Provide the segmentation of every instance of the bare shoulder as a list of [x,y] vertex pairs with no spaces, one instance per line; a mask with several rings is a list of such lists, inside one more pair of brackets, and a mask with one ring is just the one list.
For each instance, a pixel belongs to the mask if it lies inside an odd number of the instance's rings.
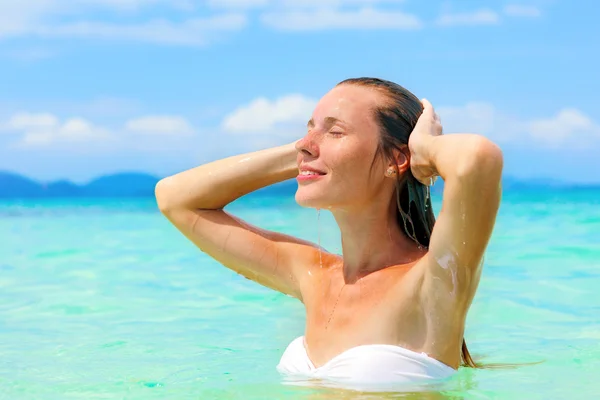
[[325,249],[315,245],[313,248],[303,250],[305,263],[299,276],[299,286],[303,301],[305,303],[310,300],[322,297],[335,279],[343,265],[343,260],[342,256],[330,252]]

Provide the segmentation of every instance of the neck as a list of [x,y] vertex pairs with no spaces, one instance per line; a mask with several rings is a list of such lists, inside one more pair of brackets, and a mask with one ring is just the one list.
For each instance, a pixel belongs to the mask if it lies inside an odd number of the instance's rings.
[[367,206],[363,206],[356,210],[345,210],[333,209],[332,213],[340,229],[342,242],[344,277],[347,283],[351,283],[371,273],[387,267],[412,262],[423,256],[424,250],[419,248],[415,242],[406,236],[397,223],[396,204],[395,200],[387,204],[371,204]]

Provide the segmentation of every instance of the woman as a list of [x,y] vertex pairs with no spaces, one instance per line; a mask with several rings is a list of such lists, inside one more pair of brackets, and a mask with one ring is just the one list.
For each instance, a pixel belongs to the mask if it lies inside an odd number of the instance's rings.
[[[287,375],[366,384],[411,382],[449,377],[460,365],[474,366],[463,338],[466,316],[479,282],[484,252],[491,235],[501,196],[502,154],[498,147],[482,136],[471,134],[442,135],[442,126],[430,103],[419,99],[398,84],[374,78],[361,78],[342,81],[319,101],[308,124],[307,134],[296,143],[216,161],[164,179],[156,187],[157,202],[162,213],[192,242],[223,265],[261,284],[299,299],[306,308],[306,334],[290,343],[277,369]],[[330,210],[341,230],[343,257],[324,252],[317,246],[296,238],[254,227],[222,210],[228,204],[251,191],[292,178],[299,180],[295,199],[301,206]],[[445,183],[442,208],[435,226],[428,186],[440,175]]]

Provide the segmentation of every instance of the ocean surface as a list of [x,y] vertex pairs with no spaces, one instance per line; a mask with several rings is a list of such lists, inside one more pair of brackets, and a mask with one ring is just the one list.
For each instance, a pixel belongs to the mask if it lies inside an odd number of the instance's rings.
[[[474,358],[485,363],[543,363],[511,369],[472,370],[465,367],[446,383],[424,388],[425,392],[376,395],[329,389],[284,386],[274,367],[288,343],[304,332],[304,312],[300,303],[236,275],[200,252],[161,216],[153,199],[133,200],[60,200],[6,201],[0,202],[0,399],[373,399],[377,398],[472,399],[591,399],[600,397],[600,190],[549,190],[505,193],[492,240],[489,246],[480,286],[468,317],[466,339]],[[248,197],[233,204],[227,209],[254,224],[295,235],[318,243],[334,252],[340,252],[338,231],[330,214],[298,207],[292,197]],[[435,197],[434,208],[439,211],[440,199]]]

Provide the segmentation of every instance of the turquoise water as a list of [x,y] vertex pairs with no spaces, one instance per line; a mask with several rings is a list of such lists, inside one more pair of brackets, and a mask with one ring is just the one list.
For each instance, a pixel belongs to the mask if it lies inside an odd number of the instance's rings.
[[[192,246],[157,212],[154,200],[96,200],[1,202],[0,212],[0,399],[261,399],[382,398],[372,395],[321,389],[295,388],[282,385],[274,366],[288,343],[304,332],[303,308],[295,300],[265,289],[225,269]],[[391,398],[556,399],[597,399],[600,389],[600,191],[583,190],[575,192],[506,193],[487,256],[481,284],[468,318],[466,339],[476,360],[515,363],[544,360],[542,364],[505,370],[462,370],[443,386],[429,387],[427,395],[387,395]],[[248,197],[233,204],[229,210],[258,225],[318,241],[317,211],[298,208],[291,198],[268,198]],[[321,243],[333,252],[341,251],[335,224],[328,213],[320,216]]]

